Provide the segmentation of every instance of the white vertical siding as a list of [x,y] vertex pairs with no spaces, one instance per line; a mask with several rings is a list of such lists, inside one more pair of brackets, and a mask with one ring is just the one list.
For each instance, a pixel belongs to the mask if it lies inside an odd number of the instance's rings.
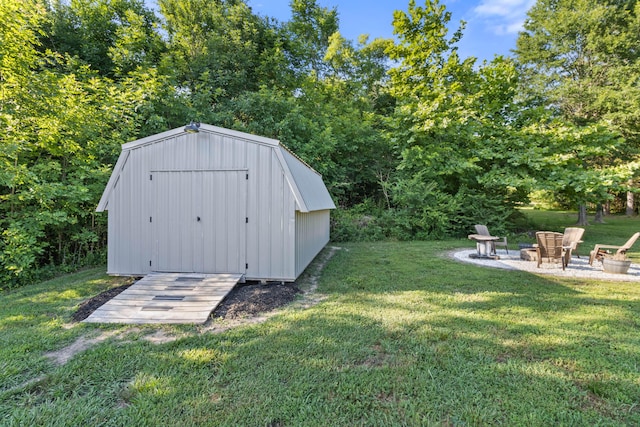
[[109,202],[109,219],[108,272],[112,274],[133,275],[145,274],[151,271],[149,265],[151,253],[151,242],[148,235],[150,230],[149,218],[151,211],[147,191],[149,177],[143,166],[140,158],[130,155],[120,175],[115,189],[112,193]]
[[295,224],[296,234],[295,241],[296,246],[295,261],[296,277],[300,275],[313,259],[324,247],[329,241],[330,235],[329,218],[330,220],[329,210],[323,210],[306,213],[296,212]]
[[273,147],[258,145],[248,146],[249,192],[248,202],[249,224],[247,236],[247,260],[248,268],[245,276],[250,279],[295,280],[294,242],[295,230],[291,225],[295,220],[295,201],[289,189],[284,172],[281,168]]

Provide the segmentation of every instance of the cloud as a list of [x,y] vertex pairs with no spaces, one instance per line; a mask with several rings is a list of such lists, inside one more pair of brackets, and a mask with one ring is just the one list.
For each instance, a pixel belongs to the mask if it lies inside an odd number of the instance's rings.
[[514,34],[522,30],[527,11],[534,5],[535,0],[481,0],[479,5],[474,8],[474,12],[477,16],[485,21],[485,25],[494,33],[498,35],[510,34]]

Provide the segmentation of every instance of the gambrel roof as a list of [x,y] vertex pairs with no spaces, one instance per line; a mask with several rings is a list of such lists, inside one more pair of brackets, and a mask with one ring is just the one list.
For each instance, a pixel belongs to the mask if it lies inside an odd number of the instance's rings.
[[[233,138],[237,140],[269,147],[273,149],[295,199],[298,211],[305,213],[322,210],[335,209],[336,207],[322,179],[321,175],[291,152],[277,140],[255,135],[205,124],[201,124],[199,130],[202,133],[216,134]],[[181,127],[124,144],[120,155],[98,205],[97,212],[107,211],[110,196],[116,185],[122,172],[126,167],[129,154],[133,151],[154,144],[160,144],[164,141],[171,140],[185,134],[184,128]]]

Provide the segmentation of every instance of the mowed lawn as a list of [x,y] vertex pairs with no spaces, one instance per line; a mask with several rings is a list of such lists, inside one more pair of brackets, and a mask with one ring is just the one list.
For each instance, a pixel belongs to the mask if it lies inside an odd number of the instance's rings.
[[[483,268],[454,261],[447,254],[454,249],[474,247],[467,239],[438,242],[395,242],[343,244],[322,271],[317,291],[326,298],[307,309],[295,304],[263,322],[214,333],[201,326],[101,326],[70,323],[71,316],[80,301],[123,282],[95,269],[0,294],[0,425],[121,426],[188,426],[192,425],[265,426],[523,425],[538,426],[640,425],[640,283],[559,279],[518,272]],[[588,227],[581,253],[586,254],[591,243],[623,243],[639,220],[622,218]],[[60,365],[45,354],[98,335],[104,339]],[[175,337],[172,342],[154,343],[144,338],[160,333]],[[543,228],[560,227],[565,220],[554,219]]]

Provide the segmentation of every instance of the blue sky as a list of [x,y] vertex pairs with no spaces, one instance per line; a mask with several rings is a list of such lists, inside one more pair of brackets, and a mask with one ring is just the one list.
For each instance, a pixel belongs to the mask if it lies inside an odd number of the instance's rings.
[[[461,57],[473,56],[481,60],[490,60],[497,54],[510,56],[510,50],[515,48],[515,40],[527,13],[536,0],[440,0],[452,14],[452,22],[457,29],[460,19],[467,22],[463,37],[458,46]],[[337,7],[340,19],[340,31],[345,38],[356,41],[360,34],[369,34],[370,38],[393,36],[391,24],[394,10],[399,9],[406,10],[409,0],[316,0],[319,5],[325,7]],[[254,13],[275,18],[282,22],[290,19],[289,0],[248,0],[248,4],[252,7]],[[424,5],[424,0],[415,0],[418,6]]]

